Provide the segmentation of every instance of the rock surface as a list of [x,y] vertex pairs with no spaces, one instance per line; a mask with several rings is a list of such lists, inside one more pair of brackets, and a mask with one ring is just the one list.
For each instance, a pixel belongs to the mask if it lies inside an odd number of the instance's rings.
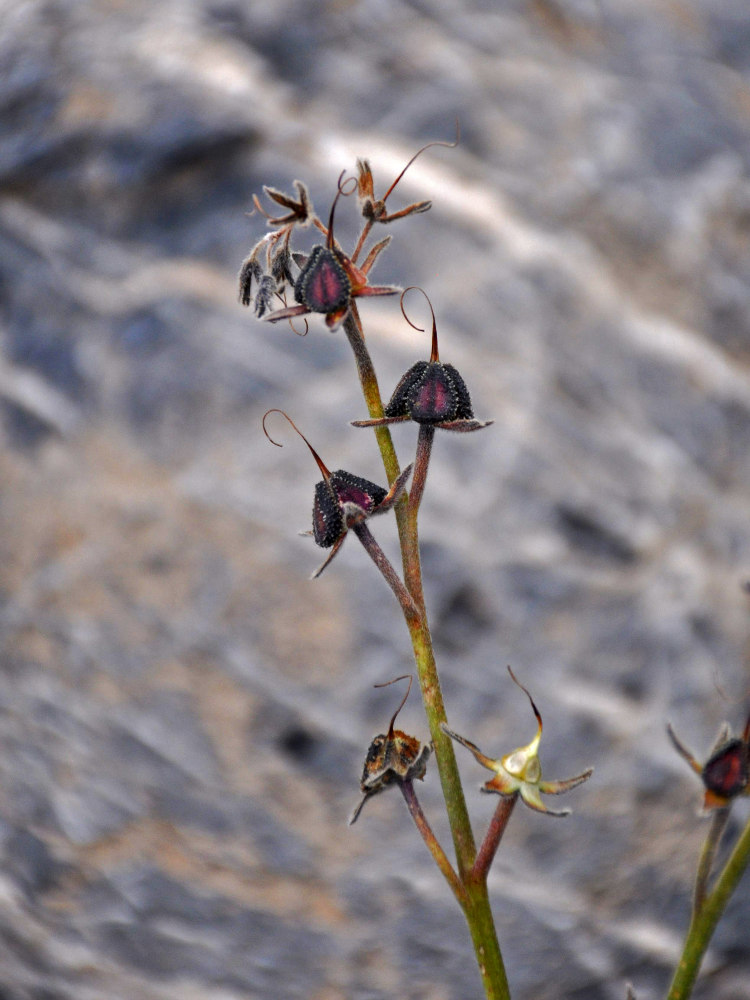
[[[519,809],[494,866],[490,887],[515,998],[610,1000],[632,980],[641,999],[663,995],[688,919],[691,881],[704,831],[698,781],[667,744],[666,719],[701,756],[724,717],[743,725],[748,678],[750,526],[750,17],[745,0],[515,0],[436,3],[168,0],[157,5],[29,0],[2,4],[0,42],[0,402],[3,412],[0,730],[0,993],[11,1000],[386,1000],[468,1000],[481,990],[461,917],[394,792],[369,802],[357,826],[347,829],[366,746],[392,714],[395,695],[371,686],[411,669],[407,638],[391,595],[353,539],[319,581],[307,581],[322,553],[295,533],[307,526],[316,467],[291,433],[280,452],[263,438],[259,419],[270,406],[287,409],[331,466],[383,481],[372,433],[347,427],[365,414],[346,341],[313,318],[307,338],[257,321],[237,303],[236,270],[264,229],[251,195],[302,178],[325,217],[341,171],[368,156],[382,191],[422,143],[461,131],[460,147],[424,153],[393,193],[393,208],[429,197],[433,210],[392,226],[393,244],[376,265],[377,282],[423,285],[436,308],[443,358],[458,366],[489,429],[466,437],[438,434],[421,520],[426,585],[451,723],[490,752],[505,752],[531,738],[534,721],[505,664],[531,689],[545,719],[543,763],[552,778],[596,766],[593,780],[569,796],[574,816],[559,822]],[[749,888],[743,884],[718,930],[696,998],[750,999]],[[384,394],[428,346],[388,298],[361,306]],[[434,769],[420,796],[441,838],[447,838]],[[355,232],[354,206],[341,201],[336,232],[346,248]],[[427,737],[417,697],[401,714],[403,728]],[[466,753],[460,757],[469,792],[486,777]],[[402,462],[411,460],[413,429],[393,431]],[[494,803],[477,795],[469,799],[480,832]],[[380,518],[373,531],[394,554],[394,524]]]

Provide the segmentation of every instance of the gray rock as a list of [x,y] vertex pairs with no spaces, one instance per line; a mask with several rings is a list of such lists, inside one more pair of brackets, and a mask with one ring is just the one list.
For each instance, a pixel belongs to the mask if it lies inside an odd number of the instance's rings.
[[[330,465],[383,481],[372,433],[347,427],[364,412],[347,343],[312,316],[307,336],[257,322],[236,303],[239,262],[265,231],[251,196],[302,178],[325,219],[341,172],[366,155],[384,191],[421,143],[462,131],[460,147],[425,152],[388,200],[394,209],[430,197],[433,210],[388,228],[395,240],[372,273],[379,283],[422,284],[435,306],[442,357],[459,367],[490,430],[467,436],[438,433],[420,520],[426,590],[451,724],[496,754],[530,740],[534,715],[504,669],[510,663],[544,715],[543,764],[553,777],[596,765],[595,778],[571,797],[574,818],[556,823],[522,809],[509,828],[489,884],[516,997],[619,998],[630,978],[643,998],[663,991],[688,919],[691,880],[705,827],[695,817],[701,785],[665,740],[667,717],[701,757],[724,717],[741,727],[746,680],[750,404],[748,231],[750,131],[744,93],[750,20],[744,0],[697,0],[676,15],[673,3],[542,0],[528,5],[484,3],[322,5],[175,0],[149,8],[34,0],[5,6],[0,43],[0,413],[3,422],[0,599],[0,801],[2,989],[10,999],[159,1000],[169,997],[470,997],[480,988],[461,918],[394,792],[373,799],[354,828],[347,828],[369,739],[387,724],[394,698],[371,686],[408,671],[412,660],[396,603],[353,538],[315,584],[307,580],[323,553],[294,533],[308,526],[316,470],[300,441],[279,431],[283,452],[266,442],[259,421],[268,407],[284,407]],[[395,297],[360,305],[384,395],[428,348],[427,337],[402,323]],[[750,999],[743,888],[717,934],[696,999]],[[492,814],[481,768],[465,753],[459,760],[478,832]],[[442,840],[448,840],[436,772],[430,767],[419,795]],[[357,229],[353,200],[339,200],[335,234],[346,249]],[[415,691],[399,723],[427,737]],[[397,562],[394,523],[382,517],[372,531]],[[402,462],[412,458],[414,428],[393,429]]]

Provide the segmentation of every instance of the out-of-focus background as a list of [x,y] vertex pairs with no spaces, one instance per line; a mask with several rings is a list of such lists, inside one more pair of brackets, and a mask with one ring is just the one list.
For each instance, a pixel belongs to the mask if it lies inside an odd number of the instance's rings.
[[[707,822],[697,819],[701,784],[667,744],[666,720],[703,758],[723,718],[741,727],[747,710],[750,547],[750,14],[746,0],[330,0],[170,0],[5,2],[0,5],[1,666],[0,691],[0,993],[8,1000],[388,1000],[468,1000],[481,992],[462,919],[395,793],[375,798],[348,829],[367,742],[385,727],[400,692],[371,686],[411,669],[408,642],[394,599],[352,539],[319,581],[307,580],[323,553],[296,532],[308,527],[316,469],[301,441],[277,424],[281,452],[263,438],[259,421],[267,407],[285,407],[330,465],[383,481],[372,433],[347,426],[365,414],[346,340],[313,318],[307,338],[258,321],[237,303],[236,270],[265,227],[250,201],[264,183],[283,188],[302,178],[325,218],[341,171],[367,155],[382,193],[420,144],[461,133],[460,147],[425,152],[391,196],[392,209],[429,197],[433,211],[398,224],[372,279],[425,287],[437,311],[442,357],[460,368],[490,429],[470,436],[438,435],[422,516],[426,587],[452,726],[498,756],[532,738],[534,716],[504,669],[509,662],[534,695],[546,722],[541,760],[553,779],[596,765],[595,778],[567,798],[574,815],[558,821],[518,808],[493,870],[490,888],[515,997],[521,1000],[610,1000],[633,980],[641,1000],[662,994],[687,923],[691,881]],[[743,885],[720,927],[696,998],[750,998],[750,886]],[[395,298],[360,307],[385,394],[429,345],[401,319]],[[487,775],[459,750],[479,834],[495,803],[473,792]],[[447,838],[435,773],[429,770],[420,797],[440,836]],[[356,230],[355,205],[341,201],[336,230],[346,248]],[[427,736],[419,699],[413,695],[399,720],[411,733]],[[380,518],[372,530],[394,556],[393,520]],[[394,431],[402,463],[412,456],[413,428]]]

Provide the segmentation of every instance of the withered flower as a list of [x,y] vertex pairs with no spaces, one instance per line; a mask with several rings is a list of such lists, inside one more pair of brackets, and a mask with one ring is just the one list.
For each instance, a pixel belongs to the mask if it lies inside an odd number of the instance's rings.
[[313,523],[312,531],[302,533],[311,534],[318,545],[332,550],[311,578],[317,578],[333,559],[340,549],[349,530],[373,516],[385,513],[391,509],[403,492],[412,469],[411,465],[404,470],[387,490],[368,480],[343,470],[329,471],[313,447],[283,410],[273,408],[267,411],[263,418],[264,433],[275,446],[282,447],[268,433],[265,422],[270,413],[277,412],[284,416],[308,447],[324,478],[315,487],[312,517]]
[[367,752],[360,784],[363,796],[349,819],[349,826],[356,821],[366,801],[373,796],[396,784],[424,778],[431,749],[430,744],[423,744],[416,738],[394,728],[396,718],[407,699],[411,689],[412,675],[403,675],[383,684],[373,685],[377,687],[384,687],[408,678],[409,683],[406,693],[391,719],[387,733],[377,735],[371,742]]
[[289,224],[277,231],[266,234],[253,248],[242,264],[239,274],[239,300],[242,305],[249,306],[253,299],[253,281],[258,286],[255,295],[255,312],[259,319],[267,312],[274,294],[281,294],[287,282],[292,281],[290,268],[291,258],[289,244],[293,225]]
[[445,733],[471,751],[478,762],[495,773],[494,777],[485,783],[481,790],[488,793],[495,793],[505,796],[520,794],[521,799],[532,809],[554,816],[566,816],[571,810],[552,811],[542,801],[540,794],[561,794],[574,788],[588,779],[593,772],[592,767],[574,778],[549,781],[543,780],[538,754],[542,731],[542,721],[541,716],[529,692],[517,679],[508,666],[511,678],[527,695],[538,724],[537,736],[527,745],[517,749],[497,760],[490,758],[481,752],[476,745],[448,728],[444,723],[441,727]]
[[372,223],[376,222],[385,224],[415,214],[423,213],[430,209],[432,203],[428,200],[414,203],[396,212],[388,213],[386,206],[386,201],[415,160],[427,149],[436,146],[455,148],[459,140],[459,131],[457,122],[456,138],[454,142],[434,141],[426,144],[414,154],[385,193],[382,198],[375,198],[372,170],[367,160],[357,160],[357,194],[363,217]]
[[311,200],[307,188],[301,181],[296,180],[293,182],[298,194],[297,199],[269,186],[263,186],[263,190],[267,197],[288,210],[287,214],[274,217],[264,210],[257,196],[253,196],[254,205],[258,212],[265,217],[269,225],[275,227],[290,225],[307,226],[314,216]]
[[255,312],[260,319],[268,310],[272,294],[281,294],[286,284],[294,284],[290,269],[290,239],[295,226],[306,227],[315,217],[307,187],[301,181],[293,181],[298,193],[297,199],[265,185],[263,189],[267,197],[289,211],[285,215],[273,216],[263,208],[257,196],[252,196],[255,208],[275,231],[266,234],[252,249],[241,265],[239,276],[239,299],[242,305],[249,306],[253,298],[252,289],[253,281],[259,286],[255,296]]

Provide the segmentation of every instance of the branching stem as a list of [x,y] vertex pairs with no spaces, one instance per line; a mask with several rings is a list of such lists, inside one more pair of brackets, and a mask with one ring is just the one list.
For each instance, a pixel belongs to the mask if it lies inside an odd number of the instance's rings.
[[458,901],[463,909],[468,901],[464,888],[446,855],[436,838],[420,806],[412,781],[402,781],[400,785],[402,793],[414,821],[423,839],[438,867],[451,887]]
[[[412,644],[417,672],[432,740],[456,856],[458,881],[462,888],[463,899],[458,896],[469,928],[487,1000],[510,1000],[509,987],[492,915],[486,883],[486,870],[481,878],[472,877],[477,854],[476,847],[451,739],[440,728],[447,718],[434,656],[423,591],[417,517],[428,469],[432,442],[432,433],[420,433],[411,494],[417,493],[413,502],[406,493],[394,506],[401,548],[405,587],[417,611],[416,615],[404,613]],[[375,371],[365,340],[356,304],[352,303],[343,327],[353,351],[365,402],[371,419],[383,417],[383,406]],[[400,469],[389,429],[386,425],[374,430],[390,485],[398,477]],[[439,865],[455,894],[456,888],[443,867]]]
[[419,616],[418,610],[411,596],[398,576],[395,570],[370,531],[366,523],[363,521],[354,525],[351,530],[354,532],[392,590],[398,600],[407,621],[417,621]]
[[492,863],[518,798],[517,792],[509,796],[501,796],[477,855],[471,875],[472,879],[478,881],[486,881]]

